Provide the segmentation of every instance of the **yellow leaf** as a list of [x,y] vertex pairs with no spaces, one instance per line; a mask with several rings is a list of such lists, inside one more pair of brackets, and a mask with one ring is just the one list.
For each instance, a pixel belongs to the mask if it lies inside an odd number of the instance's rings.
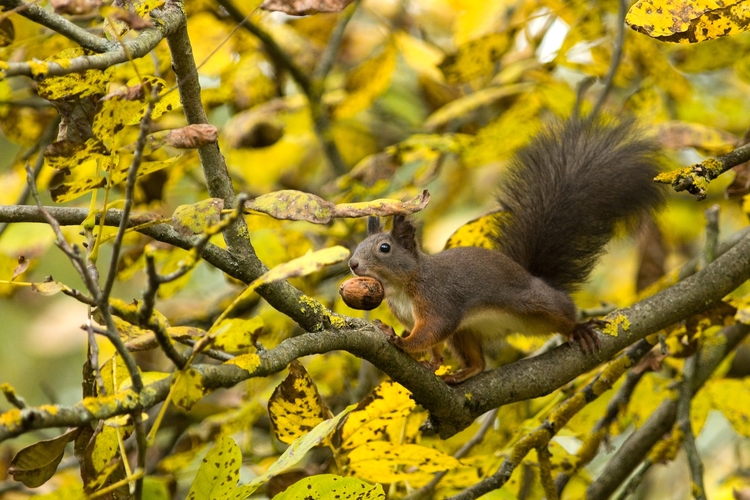
[[232,498],[237,487],[242,459],[242,454],[239,448],[232,438],[224,436],[209,451],[203,460],[187,495],[187,500],[223,500]]
[[526,92],[532,89],[534,84],[527,82],[510,85],[506,85],[498,87],[490,87],[476,91],[449,102],[431,114],[424,122],[424,127],[429,130],[441,129],[454,120],[458,121],[465,120],[467,115],[470,116],[473,111],[484,107],[493,105],[499,100],[507,97]]
[[497,61],[502,57],[510,46],[510,41],[508,32],[490,34],[470,41],[459,46],[457,51],[444,59],[439,66],[448,83],[455,84],[469,82],[481,76],[489,76],[494,72]]
[[472,246],[493,249],[498,249],[497,240],[500,235],[495,233],[510,220],[511,214],[503,210],[499,209],[494,211],[473,220],[459,227],[450,237],[445,244],[445,248],[451,248],[467,246]]
[[311,449],[329,438],[330,434],[334,432],[342,418],[346,416],[355,406],[351,405],[334,417],[320,423],[308,433],[294,441],[284,452],[275,463],[270,466],[263,475],[258,476],[249,483],[240,487],[236,498],[246,498],[262,484],[287,469],[295,465],[304,458],[305,454]]
[[98,139],[90,138],[83,144],[67,140],[57,141],[46,148],[45,155],[45,164],[50,167],[59,170],[71,170],[75,169],[84,163],[98,158],[103,156],[108,155],[108,150]]
[[97,433],[94,439],[93,447],[91,453],[91,461],[97,476],[106,472],[107,467],[115,457],[119,456],[118,429],[106,425],[102,427],[101,432]]
[[359,404],[356,410],[351,413],[341,430],[342,444],[342,449],[351,449],[373,440],[400,438],[403,427],[403,419],[409,416],[416,405],[409,392],[403,386],[392,381],[385,381],[374,389],[372,393]]
[[728,0],[724,1],[708,0],[700,0],[687,2],[680,0],[640,0],[631,7],[626,17],[626,22],[635,30],[662,41],[684,43],[694,43],[714,39],[719,37],[738,34],[750,29],[750,4],[742,0]]
[[714,379],[709,381],[704,389],[710,396],[712,407],[722,413],[732,425],[735,430],[744,437],[750,437],[750,405],[747,404],[750,399],[750,378],[742,379]]
[[47,281],[49,282],[33,283],[32,282],[31,289],[36,292],[47,296],[56,294],[65,288],[65,285],[59,282],[53,281]]
[[212,332],[216,337],[213,346],[218,349],[228,352],[237,352],[245,350],[253,346],[252,338],[257,335],[264,325],[262,317],[255,317],[247,320],[238,318],[227,319],[218,324]]
[[387,499],[381,484],[372,485],[357,478],[337,476],[332,474],[319,474],[301,479],[274,497],[274,500],[296,500],[300,499],[311,500],[331,500],[341,498],[383,500]]
[[75,439],[80,433],[80,429],[74,428],[61,435],[54,438],[37,442],[18,451],[11,461],[8,471],[16,481],[22,482],[26,487],[35,488],[43,484],[54,475],[60,462],[63,457],[66,445]]
[[[114,68],[110,67],[105,70],[92,69],[81,72],[72,73],[65,75],[45,78],[37,83],[37,91],[40,96],[48,100],[67,100],[95,95],[104,95],[114,72]],[[68,48],[46,59],[47,63],[53,61],[65,66],[71,58],[91,54],[82,48]]]
[[288,444],[305,435],[320,423],[332,417],[331,413],[322,401],[314,382],[301,364],[297,361],[293,361],[289,367],[289,374],[284,380],[274,391],[268,403],[268,409],[275,436],[282,442]]
[[404,472],[402,469],[414,467],[422,473],[434,473],[458,468],[462,464],[455,458],[435,449],[414,444],[397,445],[387,442],[379,441],[377,442],[367,443],[354,449],[348,454],[349,466],[355,476],[367,480],[385,483],[401,481],[409,478],[414,472]]
[[177,406],[187,411],[199,400],[204,396],[204,388],[201,374],[193,368],[188,367],[185,370],[174,373],[171,385],[171,399]]
[[277,219],[286,220],[303,220],[314,223],[321,224],[329,223],[332,218],[359,217],[367,215],[376,215],[381,217],[399,214],[408,215],[423,209],[429,202],[430,194],[426,191],[410,200],[404,201],[385,199],[380,199],[367,202],[340,204],[336,205],[315,195],[295,190],[283,190],[266,194],[245,202],[244,209],[267,214]]
[[385,46],[382,52],[378,55],[365,61],[349,73],[346,86],[348,93],[342,102],[335,108],[334,115],[337,119],[348,118],[369,107],[375,99],[385,92],[390,86],[392,75],[396,65],[397,48],[395,43],[389,42]]
[[409,66],[436,81],[443,81],[443,76],[438,67],[442,59],[442,52],[437,48],[421,39],[418,39],[402,31],[395,33],[395,40],[400,50],[401,55]]
[[326,266],[340,262],[346,259],[349,255],[349,250],[341,246],[336,246],[309,253],[301,257],[275,267],[250,284],[255,288],[260,285],[294,277],[299,277],[311,274],[321,269]]
[[481,166],[490,162],[502,160],[507,158],[518,149],[526,144],[538,129],[538,114],[542,104],[538,96],[532,96],[520,100],[501,115],[479,130],[475,140],[468,149],[463,160],[470,165]]
[[225,362],[225,364],[233,364],[238,366],[249,373],[253,373],[260,365],[260,359],[258,355],[254,353],[246,353],[235,357],[232,359]]
[[176,208],[172,215],[172,223],[177,231],[184,235],[200,234],[209,226],[213,225],[219,222],[222,210],[224,205],[222,199],[218,198],[210,198],[190,205],[181,205]]

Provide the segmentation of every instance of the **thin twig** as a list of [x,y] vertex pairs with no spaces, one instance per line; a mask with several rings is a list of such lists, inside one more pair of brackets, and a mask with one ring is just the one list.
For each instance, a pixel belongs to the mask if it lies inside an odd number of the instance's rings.
[[63,17],[50,11],[44,9],[35,4],[37,2],[26,3],[21,0],[0,0],[0,4],[8,10],[12,10],[24,17],[53,31],[60,34],[87,49],[101,53],[112,49],[114,44],[108,40],[94,35]]
[[[161,23],[157,23],[155,27],[142,30],[136,38],[124,42],[127,52],[118,47],[114,48],[108,45],[106,49],[99,54],[79,56],[67,60],[63,63],[52,61],[42,64],[31,62],[8,62],[1,72],[7,77],[21,75],[32,77],[42,77],[59,76],[81,72],[92,69],[104,70],[120,63],[146,56],[183,21],[184,16],[179,5],[175,2],[169,2],[158,12]],[[151,13],[156,14],[157,10]]]
[[624,41],[625,19],[627,11],[627,6],[625,0],[618,0],[617,33],[609,69],[604,81],[604,87],[597,100],[590,116],[596,117],[601,108],[612,87],[615,74],[620,65]]
[[99,362],[99,357],[98,344],[96,341],[94,327],[91,318],[91,311],[89,311],[89,316],[85,325],[88,336],[89,354],[89,362],[95,376],[99,395],[107,395],[106,390],[101,373]]
[[[600,444],[606,437],[605,433],[621,412],[626,408],[635,389],[647,370],[636,370],[630,369],[627,374],[623,383],[616,394],[610,399],[603,417],[596,422],[577,455],[572,470],[560,473],[556,478],[556,484],[558,495],[562,495],[563,490],[573,475],[595,458],[594,447],[598,450]],[[644,339],[638,343],[648,342]]]
[[143,295],[142,307],[139,311],[139,318],[143,324],[147,324],[153,332],[160,347],[165,354],[175,365],[178,369],[182,370],[185,366],[187,362],[187,358],[177,351],[174,345],[169,337],[159,324],[149,325],[152,323],[151,318],[155,303],[155,298],[160,282],[155,266],[153,255],[146,254],[146,258],[148,281],[147,289]]
[[653,464],[653,463],[650,459],[646,459],[635,471],[628,480],[615,497],[613,497],[613,500],[624,500],[634,493],[642,482],[646,474]]
[[110,266],[106,281],[101,293],[99,300],[103,303],[108,301],[117,273],[119,257],[123,239],[128,225],[128,221],[132,207],[136,181],[138,176],[138,169],[142,162],[143,154],[151,124],[151,119],[155,104],[158,89],[154,88],[143,117],[141,121],[139,133],[136,143],[132,161],[127,174],[124,205],[121,219],[117,234],[113,243],[112,255],[110,261]]
[[247,17],[229,0],[218,0],[218,4],[222,6],[227,13],[231,16],[234,21],[238,23],[262,42],[265,48],[274,60],[278,61],[290,74],[292,78],[306,95],[309,95],[311,91],[311,81],[305,73],[287,54],[277,43],[270,34],[254,23]]

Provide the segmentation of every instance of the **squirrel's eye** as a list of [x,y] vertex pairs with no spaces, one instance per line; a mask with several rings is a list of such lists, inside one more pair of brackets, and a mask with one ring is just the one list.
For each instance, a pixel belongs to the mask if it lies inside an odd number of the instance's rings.
[[390,252],[391,246],[390,245],[386,243],[382,243],[379,247],[379,251],[383,253],[388,253]]

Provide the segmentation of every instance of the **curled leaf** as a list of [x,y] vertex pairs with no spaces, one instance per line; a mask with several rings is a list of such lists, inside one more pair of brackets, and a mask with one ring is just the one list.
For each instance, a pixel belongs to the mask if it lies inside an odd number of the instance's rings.
[[55,472],[63,456],[66,445],[77,437],[80,432],[80,428],[75,428],[57,437],[37,442],[20,450],[14,457],[8,470],[15,480],[21,482],[29,488],[35,488],[45,483]]
[[18,257],[18,263],[14,271],[12,276],[11,281],[15,280],[18,276],[25,272],[28,268],[31,261],[22,255]]
[[284,220],[302,220],[323,225],[334,218],[376,216],[408,215],[422,210],[430,202],[430,193],[426,190],[411,200],[401,201],[390,199],[380,199],[367,202],[340,204],[336,205],[315,195],[294,190],[282,190],[258,197],[245,203],[245,210],[264,213],[274,218]]
[[223,208],[223,200],[219,198],[212,198],[192,204],[178,206],[173,213],[172,220],[175,229],[183,235],[190,235],[202,233],[206,228],[219,222],[221,211]]
[[62,283],[54,281],[46,281],[48,282],[36,283],[32,283],[31,288],[34,291],[43,295],[53,295],[63,290],[64,286]]

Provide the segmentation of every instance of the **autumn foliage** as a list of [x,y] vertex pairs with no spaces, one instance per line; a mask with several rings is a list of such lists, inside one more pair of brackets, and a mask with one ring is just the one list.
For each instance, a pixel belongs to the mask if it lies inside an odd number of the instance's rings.
[[[400,498],[622,498],[634,492],[651,499],[669,490],[672,498],[750,498],[750,352],[746,338],[750,328],[750,180],[748,136],[750,65],[747,2],[638,1],[634,3],[538,0],[480,1],[294,0],[290,1],[64,0],[0,0],[0,390],[0,497],[193,499]],[[545,123],[575,114],[632,117],[663,146],[663,172],[657,180],[674,188],[664,209],[611,244],[589,283],[574,297],[584,317],[605,317],[600,353],[590,356],[556,338],[532,339],[513,334],[494,345],[489,370],[457,386],[447,386],[421,363],[393,347],[372,320],[401,329],[378,293],[359,281],[345,282],[347,257],[365,233],[365,216],[409,215],[419,223],[425,249],[490,244],[486,235],[514,214],[499,210],[493,195],[507,162]],[[457,366],[447,354],[444,372]]]

